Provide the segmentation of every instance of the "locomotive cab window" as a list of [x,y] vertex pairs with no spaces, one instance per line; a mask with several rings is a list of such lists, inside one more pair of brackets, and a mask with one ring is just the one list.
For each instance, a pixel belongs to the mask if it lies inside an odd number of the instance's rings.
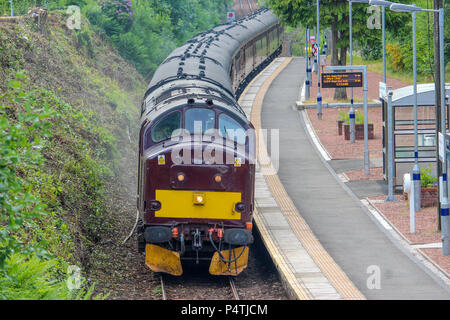
[[180,129],[181,125],[181,112],[173,112],[161,120],[153,127],[152,132],[152,140],[156,143],[165,140],[170,139],[172,135],[175,130]]
[[222,136],[228,139],[236,141],[240,144],[245,144],[246,139],[246,135],[245,130],[238,122],[226,114],[222,113],[219,117],[219,131]]
[[185,128],[189,133],[194,134],[195,133],[196,125],[199,129],[201,125],[202,134],[209,130],[215,128],[215,114],[214,110],[202,108],[190,108],[185,113]]

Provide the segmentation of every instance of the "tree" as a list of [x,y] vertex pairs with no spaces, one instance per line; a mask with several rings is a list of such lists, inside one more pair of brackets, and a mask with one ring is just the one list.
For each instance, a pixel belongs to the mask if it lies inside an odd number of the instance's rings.
[[[347,0],[320,0],[320,30],[331,29],[331,65],[346,65],[347,53],[349,46],[349,6]],[[357,43],[367,48],[372,48],[381,47],[381,10],[375,9],[369,9],[369,4],[361,4],[355,3],[352,8],[353,32],[353,37],[354,45]],[[300,23],[311,28],[316,25],[316,1],[312,0],[268,0],[269,7],[279,16],[282,23],[295,27]],[[386,9],[386,23],[388,28],[398,28],[403,25],[401,20],[405,18],[405,14],[393,14]],[[345,89],[336,89],[334,99],[347,99]]]

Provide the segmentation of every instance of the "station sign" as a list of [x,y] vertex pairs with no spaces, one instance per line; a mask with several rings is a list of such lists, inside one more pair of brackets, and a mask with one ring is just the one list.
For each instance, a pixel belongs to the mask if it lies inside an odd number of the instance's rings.
[[363,77],[362,72],[345,72],[343,73],[322,73],[322,88],[326,88],[359,87],[363,87]]
[[235,12],[233,11],[229,11],[227,14],[227,21],[230,22],[235,21],[236,19]]
[[315,57],[317,53],[317,48],[316,44],[312,44],[311,51],[311,57]]

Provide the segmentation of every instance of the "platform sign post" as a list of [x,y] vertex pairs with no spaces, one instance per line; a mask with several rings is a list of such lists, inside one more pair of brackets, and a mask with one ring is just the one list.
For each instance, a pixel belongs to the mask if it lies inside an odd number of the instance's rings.
[[[359,87],[363,86],[364,104],[364,174],[369,176],[370,172],[370,164],[368,142],[368,97],[367,74],[367,65],[362,65],[358,66],[327,66],[326,69],[332,71],[344,71],[348,70],[353,71],[359,71],[361,72],[339,73],[326,73],[322,75],[323,77],[322,83],[323,87],[333,87],[334,84],[336,88],[337,87]],[[330,79],[336,78],[336,81],[328,81],[327,78]]]
[[321,62],[320,61],[320,15],[319,4],[319,0],[317,0],[317,6],[316,10],[317,18],[316,16],[317,28],[317,37],[316,41],[317,49],[317,57],[318,63],[317,67],[318,81],[317,105],[317,115],[319,120],[322,120],[322,96],[321,92],[320,69]]

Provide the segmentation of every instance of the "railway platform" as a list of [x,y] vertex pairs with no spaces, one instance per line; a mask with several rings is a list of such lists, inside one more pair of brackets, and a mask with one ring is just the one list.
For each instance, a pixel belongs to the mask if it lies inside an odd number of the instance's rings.
[[[450,299],[448,283],[428,269],[419,258],[406,248],[396,236],[365,207],[351,189],[342,183],[322,149],[318,148],[307,115],[297,110],[296,105],[305,75],[304,58],[278,58],[253,80],[240,97],[240,104],[250,118],[256,129],[267,129],[269,138],[273,129],[277,131],[279,139],[279,166],[270,164],[265,143],[259,143],[255,197],[256,207],[255,222],[290,297],[294,299]],[[273,152],[275,144],[269,143]]]

